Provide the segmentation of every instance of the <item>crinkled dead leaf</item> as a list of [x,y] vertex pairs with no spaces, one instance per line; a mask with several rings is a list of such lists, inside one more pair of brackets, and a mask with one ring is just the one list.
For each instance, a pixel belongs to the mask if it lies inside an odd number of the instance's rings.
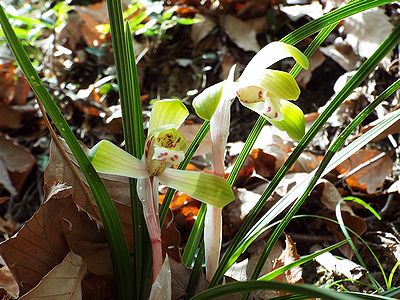
[[103,42],[104,38],[96,28],[97,25],[108,23],[107,6],[105,1],[86,6],[74,6],[73,10],[70,14],[66,24],[56,37],[58,41],[65,42],[64,46],[70,50],[75,51],[78,44],[83,41],[90,47],[97,47]]
[[[359,280],[367,272],[364,268],[348,259],[338,258],[330,253],[331,252],[327,252],[322,254],[315,258],[318,263],[328,271],[338,276],[343,276],[352,280]],[[316,252],[319,249],[315,249]]]
[[[395,123],[380,134],[371,141],[371,142],[375,143],[380,141],[392,134],[395,134],[400,132],[400,120],[396,122]],[[361,135],[365,133],[376,126],[381,120],[379,119],[375,121],[374,121],[369,124],[362,127],[360,131]],[[395,110],[394,112],[387,114],[389,115],[395,113]]]
[[[285,235],[285,248],[282,252],[280,256],[274,262],[272,270],[274,270],[278,268],[289,264],[299,259],[300,258],[297,252],[296,244],[293,241],[289,235]],[[291,284],[303,283],[302,272],[302,268],[299,266],[295,266],[297,267],[292,268],[276,278],[275,279],[276,281],[285,282]]]
[[[345,33],[347,33],[346,40],[361,57],[369,58],[377,49],[381,43],[392,31],[394,26],[390,22],[388,17],[383,9],[375,8],[361,12],[345,19],[343,23]],[[386,68],[390,63],[390,53],[382,62]]]
[[[283,133],[274,127],[270,126],[265,126],[257,139],[250,155],[254,162],[255,170],[257,174],[267,178],[272,177],[288,158],[295,146],[295,145],[288,136],[287,139]],[[293,172],[310,172],[318,166],[319,160],[315,155],[309,152],[305,151],[299,157],[292,169]]]
[[[201,124],[184,124],[179,128],[179,132],[184,136],[186,140],[188,145],[190,144],[201,126]],[[211,138],[210,133],[207,133],[203,140],[198,148],[195,153],[195,157],[197,154],[198,156],[208,154],[206,153],[211,153]]]
[[353,155],[337,167],[336,168],[340,175],[339,178],[345,178],[345,182],[349,185],[350,188],[370,194],[376,193],[382,186],[387,176],[388,176],[392,173],[393,163],[389,155],[386,154],[377,150],[360,150]]
[[[23,226],[19,232],[8,240],[0,244],[0,254],[9,267],[16,280],[19,284],[21,289],[21,294],[25,294],[39,283],[45,275],[51,271],[55,266],[61,263],[64,258],[71,250],[83,256],[92,272],[96,272],[99,267],[104,270],[106,268],[111,269],[109,254],[104,251],[106,240],[104,232],[100,232],[95,222],[83,211],[79,211],[70,194],[68,197],[53,197],[44,202],[30,220]],[[101,262],[102,266],[96,266]]]
[[36,287],[20,298],[21,300],[42,299],[57,299],[82,300],[82,292],[81,283],[86,271],[86,264],[82,258],[71,251],[67,255],[62,262],[51,270],[41,281]]
[[305,16],[309,16],[313,19],[317,19],[323,15],[323,11],[322,6],[319,2],[320,1],[313,1],[309,4],[293,5],[289,5],[281,7],[280,10],[287,14],[289,18],[293,21],[296,21]]
[[[32,155],[29,150],[24,147],[19,145],[12,140],[1,134],[0,135],[0,162],[8,172],[9,178],[16,192],[20,191],[27,177],[36,163],[35,159]],[[1,173],[0,184],[3,184],[4,175],[4,169]]]
[[[50,156],[49,163],[44,175],[44,190],[46,194],[53,185],[61,182],[72,188],[58,195],[62,196],[71,195],[73,199],[79,207],[83,209],[92,217],[98,221],[100,221],[99,213],[96,208],[92,197],[88,187],[85,183],[84,177],[79,168],[68,147],[60,137],[60,139],[63,149],[67,155],[67,158],[64,157],[53,141],[50,147]],[[130,207],[129,183],[128,178],[117,176],[101,174],[101,177],[110,195],[113,200],[120,217],[126,239],[130,245],[132,242],[132,225]],[[74,173],[67,161],[67,159],[71,162],[75,171]],[[85,145],[81,144],[84,150],[89,151]]]
[[196,14],[195,17],[203,21],[202,22],[196,23],[191,26],[191,38],[195,46],[197,46],[203,39],[207,37],[216,26],[216,24],[208,18],[207,18],[200,14]]
[[304,88],[306,88],[307,85],[311,79],[313,74],[313,71],[317,69],[319,67],[325,62],[326,58],[324,54],[321,51],[317,50],[311,57],[309,61],[310,68],[306,70],[304,68],[296,78],[297,84],[298,82],[299,87]]
[[[352,215],[346,211],[341,212],[344,224],[360,236],[361,236],[366,232],[368,227],[365,219],[360,217],[356,215]],[[339,226],[332,222],[324,221],[328,230],[334,235],[336,243],[346,239],[342,232]],[[350,259],[355,255],[348,243],[339,248],[340,252],[347,258]],[[351,233],[349,233],[354,243],[357,238]]]
[[[343,198],[334,184],[333,184],[329,181],[325,179],[321,179],[316,187],[317,189],[322,187],[321,201],[326,207],[335,212],[336,206],[342,199]],[[340,207],[342,211],[346,211],[350,213],[352,215],[354,215],[354,213],[348,202],[342,202]]]
[[241,20],[234,16],[230,15],[220,15],[220,22],[221,26],[225,31],[231,40],[239,47],[246,51],[252,51],[257,52],[261,49],[256,38],[256,31],[247,23]]
[[8,105],[0,103],[0,129],[16,129],[20,127],[21,127],[21,114]]
[[0,269],[0,297],[3,297],[3,299],[17,299],[19,295],[19,287],[14,277],[7,266],[6,265],[1,268]]

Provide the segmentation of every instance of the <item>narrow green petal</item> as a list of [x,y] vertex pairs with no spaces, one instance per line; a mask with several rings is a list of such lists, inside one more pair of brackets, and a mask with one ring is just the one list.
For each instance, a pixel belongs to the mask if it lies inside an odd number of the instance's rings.
[[189,114],[188,110],[182,102],[178,99],[167,99],[161,100],[156,102],[153,106],[150,118],[149,125],[149,135],[155,130],[163,126],[168,125],[173,125],[173,128],[178,129],[183,123]]
[[199,172],[171,169],[170,168],[165,170],[163,174],[158,177],[161,183],[165,185],[180,191],[202,202],[218,207],[223,207],[235,199],[233,192],[229,184],[224,178],[211,174]]
[[269,67],[275,63],[285,58],[291,57],[305,69],[308,69],[309,63],[307,57],[299,50],[293,46],[280,42],[272,42],[267,45],[260,50],[252,59],[247,66],[241,75],[241,79],[246,80],[256,74]]
[[303,112],[299,107],[294,104],[290,102],[285,100],[281,100],[281,112],[283,115],[283,119],[280,121],[275,121],[271,119],[267,119],[270,123],[282,131],[286,131],[291,138],[297,141],[301,139],[305,133],[305,128],[306,124]]
[[224,85],[224,80],[203,90],[199,95],[195,97],[192,104],[195,110],[197,115],[203,119],[209,121],[213,115],[221,99]]
[[266,89],[270,93],[279,98],[289,100],[297,100],[300,94],[300,89],[298,86],[296,81],[289,73],[281,71],[267,69],[263,71],[263,72],[260,78],[260,85]]
[[103,140],[90,149],[88,156],[95,170],[101,173],[131,177],[132,178],[145,178],[149,176],[146,169],[146,164],[110,142],[105,140]]

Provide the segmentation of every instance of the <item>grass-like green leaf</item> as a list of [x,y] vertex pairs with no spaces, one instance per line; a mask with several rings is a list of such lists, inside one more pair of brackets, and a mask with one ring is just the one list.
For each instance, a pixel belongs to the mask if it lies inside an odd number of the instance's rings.
[[120,299],[131,299],[132,296],[131,289],[126,286],[131,286],[132,280],[132,274],[130,266],[130,258],[127,246],[123,234],[120,221],[112,201],[106,189],[77,140],[57,106],[46,89],[42,81],[33,66],[11,26],[2,7],[0,5],[0,22],[7,41],[18,63],[37,98],[42,103],[50,117],[70,148],[82,171],[92,192],[100,213],[103,222],[110,248],[117,286]]
[[[292,207],[284,219],[275,230],[272,234],[265,249],[262,254],[253,276],[258,276],[257,272],[259,272],[262,261],[266,259],[273,246],[286,226],[310,193],[317,181],[328,168],[329,171],[333,161],[337,166],[337,162],[341,162],[343,160],[335,161],[335,154],[339,148],[354,129],[374,110],[377,105],[383,101],[399,88],[400,84],[400,79],[387,89],[373,102],[364,109],[345,129],[333,143],[328,150],[326,155],[311,180],[306,182],[308,185],[305,190],[299,190],[302,194],[298,201]],[[354,142],[341,151],[342,152],[350,155],[360,148],[363,145],[370,139],[362,136]],[[294,199],[287,200],[284,196],[278,206],[283,205],[279,208],[282,209],[294,201],[297,195],[296,194]],[[270,213],[276,207],[273,207],[268,214],[270,218],[282,210],[275,211],[274,213]],[[379,287],[379,283],[371,277],[374,284]],[[338,156],[342,159],[347,157],[341,156],[339,151]],[[374,133],[378,134],[382,131],[377,131]],[[358,140],[363,141],[359,144]],[[351,152],[347,151],[350,149]]]
[[[397,26],[394,30],[381,45],[374,54],[366,61],[362,65],[355,75],[349,80],[345,86],[336,96],[327,108],[321,114],[304,136],[285,163],[278,171],[258,202],[248,215],[224,256],[211,284],[212,287],[221,279],[223,274],[235,260],[232,256],[241,241],[248,234],[248,230],[259,212],[267,200],[283,177],[289,170],[298,157],[304,150],[306,146],[341,103],[366,77],[376,66],[380,61],[398,42],[400,34],[400,26]],[[284,210],[291,202],[284,203],[280,201],[266,214],[269,216],[275,216]],[[286,226],[285,222],[282,222],[276,232],[280,231]],[[273,248],[269,243],[264,251],[268,252]],[[279,235],[271,237],[271,240],[274,244]],[[263,255],[261,259],[266,259],[267,256]],[[288,217],[287,221],[291,220]],[[256,270],[259,271],[259,266]],[[292,208],[295,209],[296,205]]]
[[207,300],[238,293],[249,292],[261,290],[278,290],[303,295],[312,298],[317,298],[337,300],[348,300],[371,299],[381,299],[388,300],[393,298],[383,296],[363,294],[352,295],[348,293],[339,292],[306,284],[295,284],[297,285],[268,281],[267,282],[261,281],[246,281],[244,282],[236,282],[227,284],[209,289],[191,298],[193,300]]
[[[124,25],[122,4],[121,0],[107,0],[107,4],[110,23],[111,36],[119,89],[126,151],[131,154],[140,159],[142,157],[144,149],[144,134],[141,103],[137,71],[134,51],[132,37],[130,30],[129,24]],[[136,179],[129,178],[130,188],[133,234],[134,236],[134,261],[135,277],[133,283],[128,287],[136,291],[136,299],[143,297],[142,293],[147,294],[146,281],[149,277],[150,271],[149,265],[150,256],[148,250],[150,246],[148,238],[147,229],[145,225],[141,203],[137,196],[136,185]]]
[[312,260],[322,254],[336,249],[347,243],[347,240],[345,240],[325,248],[317,251],[311,254],[300,257],[299,259],[293,262],[278,268],[258,278],[258,280],[263,281],[267,281],[272,280],[280,275],[293,268],[299,266]]

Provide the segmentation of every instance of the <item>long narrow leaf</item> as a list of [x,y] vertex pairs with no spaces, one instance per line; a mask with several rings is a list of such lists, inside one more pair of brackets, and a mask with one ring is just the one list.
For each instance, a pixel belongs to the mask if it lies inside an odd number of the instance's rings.
[[[287,172],[308,144],[327,120],[345,99],[366,77],[376,66],[380,61],[398,42],[400,34],[400,26],[397,26],[390,36],[386,39],[374,54],[366,61],[362,65],[356,74],[347,82],[345,86],[336,96],[327,108],[321,114],[304,136],[282,167],[278,171],[272,180],[256,205],[250,212],[221,261],[220,266],[210,285],[213,286],[221,279],[223,274],[236,259],[232,255],[237,249],[240,242],[248,232],[248,230],[267,200]],[[268,219],[273,216],[273,218],[293,202],[286,202],[280,201],[267,212]]]
[[357,294],[357,296],[341,292],[341,293],[331,290],[317,287],[312,285],[300,284],[295,285],[276,282],[271,281],[267,282],[259,281],[248,281],[244,282],[235,282],[209,289],[191,298],[193,300],[203,300],[213,299],[231,294],[256,291],[259,290],[280,290],[307,296],[310,298],[316,297],[317,298],[340,300],[359,300],[360,298],[365,299],[383,299],[388,300],[392,298],[382,296],[365,294],[361,295]]
[[[124,30],[123,12],[121,0],[107,0],[107,4],[110,22],[111,35],[119,89],[126,151],[131,154],[140,159],[144,150],[144,135],[139,86],[131,33],[128,24]],[[133,234],[134,232],[134,262],[135,276],[133,280],[133,289],[136,293],[138,299],[142,297],[142,292],[146,295],[145,282],[150,273],[149,264],[144,262],[151,260],[148,250],[150,246],[143,215],[143,211],[141,203],[137,196],[136,185],[136,179],[129,179],[131,203]]]
[[0,5],[0,22],[7,41],[17,61],[38,99],[43,105],[57,128],[67,143],[79,165],[93,194],[94,198],[99,209],[106,233],[109,244],[120,299],[131,299],[132,296],[130,288],[126,288],[132,284],[132,275],[130,265],[130,258],[128,250],[123,234],[120,221],[112,201],[106,189],[78,142],[60,111],[48,92],[39,76],[32,65],[27,55],[16,36],[10,24],[2,7]]

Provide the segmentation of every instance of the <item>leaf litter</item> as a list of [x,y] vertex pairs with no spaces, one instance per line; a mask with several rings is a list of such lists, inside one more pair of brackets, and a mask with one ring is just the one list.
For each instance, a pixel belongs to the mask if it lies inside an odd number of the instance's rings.
[[[50,139],[29,87],[12,62],[1,63],[0,71],[0,220],[5,233],[0,248],[0,253],[4,261],[0,274],[0,286],[10,298],[50,295],[59,278],[67,278],[71,285],[65,285],[65,291],[77,299],[92,299],[101,290],[104,299],[112,299],[114,286],[108,247],[97,210],[89,190],[68,148],[60,138],[58,146]],[[146,53],[138,65],[145,120],[150,104],[148,99],[182,97],[188,105],[196,93],[219,80],[232,63],[237,63],[240,71],[258,49],[269,41],[278,39],[301,22],[308,21],[341,5],[343,1],[292,1],[292,6],[277,1],[218,1],[171,1],[164,2],[165,10],[176,4],[178,16],[199,18],[205,21],[191,26],[176,26],[154,37],[137,34],[135,45]],[[51,67],[44,74],[51,92],[59,98],[60,107],[77,135],[89,147],[100,139],[107,138],[120,145],[123,141],[121,117],[113,71],[112,55],[108,45],[110,36],[99,31],[97,26],[106,23],[105,1],[87,6],[74,6],[63,28],[55,35],[48,33],[50,40],[41,39],[43,52],[38,60]],[[367,212],[358,206],[347,202],[341,206],[345,224],[369,241],[389,272],[399,257],[398,189],[395,184],[399,181],[398,154],[399,125],[395,124],[362,150],[358,152],[322,179],[305,203],[300,213],[333,217],[336,204],[345,196],[356,195],[384,214],[389,208],[390,212],[381,222],[371,221]],[[346,79],[348,74],[336,81],[345,71],[354,71],[391,29],[397,14],[393,6],[389,5],[343,21],[324,45],[311,60],[311,68],[296,78],[303,91],[298,102],[309,115],[311,122]],[[236,201],[224,208],[224,250],[272,178],[296,146],[288,137],[266,125],[258,139],[235,184]],[[397,56],[392,55],[345,101],[302,155],[263,208],[264,212],[318,165],[331,140],[367,104],[395,78],[398,70]],[[191,273],[180,261],[180,250],[184,247],[200,206],[198,201],[178,193],[174,198],[163,232],[163,247],[169,256],[173,299],[182,299]],[[328,221],[316,220],[308,222],[300,218],[293,221],[267,263],[269,270],[285,265],[314,250],[344,238],[339,228]],[[308,267],[293,269],[276,280],[287,282],[322,283],[345,278],[363,280],[366,271],[350,260],[354,254],[346,244],[334,253],[345,258],[339,259],[328,252],[310,264],[320,265],[320,272]],[[233,103],[230,142],[226,162],[227,174],[257,117]],[[102,176],[120,215],[127,240],[132,244],[131,219],[127,179],[114,176]],[[254,265],[268,235],[264,234],[239,260],[229,276],[238,280],[248,279],[248,266]],[[398,108],[399,93],[385,103],[351,136],[352,140],[374,126],[376,120]],[[209,143],[207,139],[191,163],[190,168],[210,169]],[[378,269],[356,237],[352,236],[371,273]],[[193,116],[182,129],[193,136],[199,127],[197,118]],[[207,288],[207,282],[202,275],[196,291]],[[26,206],[30,212],[40,209],[33,215],[20,214]],[[282,62],[280,68],[288,70],[292,65]],[[266,299],[272,295],[259,293],[258,297]],[[51,39],[54,45],[50,50],[45,47]],[[394,285],[400,278],[395,272]],[[309,41],[298,46],[304,49]],[[357,291],[365,291],[364,287],[358,286]],[[370,26],[377,23],[383,26]]]

